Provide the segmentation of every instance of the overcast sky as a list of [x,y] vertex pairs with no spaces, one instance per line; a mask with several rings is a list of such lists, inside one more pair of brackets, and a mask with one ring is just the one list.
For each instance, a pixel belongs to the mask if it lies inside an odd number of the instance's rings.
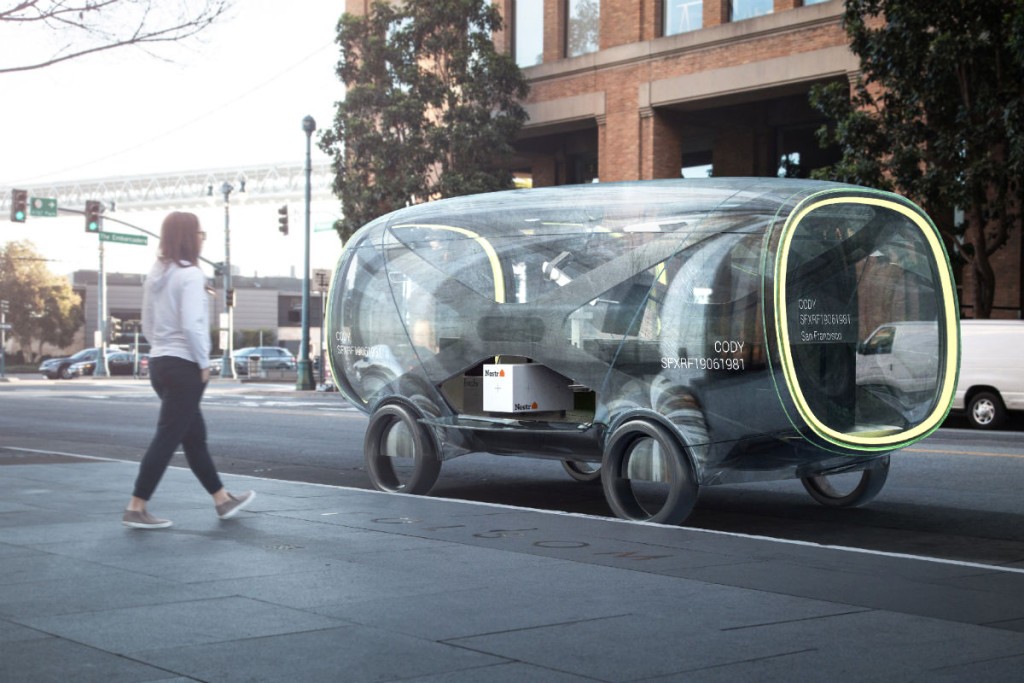
[[[319,129],[331,126],[334,104],[344,93],[333,72],[339,54],[333,41],[336,24],[345,4],[339,0],[238,0],[229,15],[188,43],[153,48],[159,58],[133,48],[121,48],[33,71],[0,75],[4,104],[0,114],[0,190],[67,181],[305,161],[305,137],[300,124],[306,114],[314,116]],[[245,275],[283,275],[302,267],[301,217],[293,211],[289,238],[278,234],[275,205],[232,206],[232,260]],[[85,234],[81,218],[44,219],[31,217],[24,226],[0,221],[0,241],[29,238],[53,261],[50,269],[57,273],[98,266],[96,237]],[[108,272],[147,272],[157,247],[151,238],[149,246],[107,245],[106,264]],[[33,53],[41,34],[0,22],[0,49],[5,65],[17,60],[10,56]],[[218,205],[196,210],[210,236],[203,255],[217,261],[223,257],[223,207]],[[313,232],[313,267],[333,267],[341,246],[333,232]],[[162,215],[118,211],[118,217],[157,231]],[[313,225],[328,223],[340,210],[337,202],[314,206]],[[313,144],[313,162],[327,159]]]

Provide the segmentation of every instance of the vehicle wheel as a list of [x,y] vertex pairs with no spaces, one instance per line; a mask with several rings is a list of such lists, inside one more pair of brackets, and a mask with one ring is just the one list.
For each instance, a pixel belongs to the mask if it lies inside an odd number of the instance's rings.
[[418,422],[419,415],[411,408],[405,405],[392,403],[381,407],[371,416],[364,439],[364,452],[366,465],[373,485],[381,491],[421,494],[427,494],[438,478],[441,465],[434,440],[429,430]]
[[70,365],[62,365],[59,369],[58,374],[60,378],[68,380],[73,379],[73,376],[70,371]]
[[570,476],[577,481],[585,483],[595,483],[601,480],[601,464],[581,461],[563,460],[561,462],[563,467]]
[[831,475],[812,476],[800,478],[804,487],[814,500],[827,507],[843,508],[848,507],[859,507],[873,500],[882,489],[887,479],[890,461],[889,456],[884,456],[872,467],[863,471]]
[[698,485],[688,458],[681,444],[665,427],[650,421],[638,419],[626,422],[615,430],[607,439],[600,472],[605,498],[615,514],[624,519],[672,524],[679,524],[687,518],[695,505],[698,494]]
[[967,409],[968,421],[972,427],[980,429],[995,429],[1002,424],[1006,416],[1006,410],[999,395],[995,393],[983,391],[974,395],[969,402]]

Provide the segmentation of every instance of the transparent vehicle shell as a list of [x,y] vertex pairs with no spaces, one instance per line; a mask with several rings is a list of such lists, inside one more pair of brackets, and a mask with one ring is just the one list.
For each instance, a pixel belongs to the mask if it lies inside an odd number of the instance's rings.
[[[382,490],[427,493],[446,459],[471,452],[559,459],[580,482],[600,480],[612,509],[621,517],[679,523],[690,513],[701,486],[798,477],[817,501],[836,506],[862,505],[882,489],[891,453],[926,436],[942,422],[952,402],[959,359],[957,307],[949,263],[936,228],[921,210],[900,196],[847,185],[798,180],[733,178],[634,182],[510,191],[434,202],[406,208],[373,221],[351,238],[336,266],[328,308],[331,369],[339,392],[372,418],[364,448],[373,483]],[[886,327],[913,330],[917,340],[903,368],[890,368],[868,351]],[[500,391],[516,392],[500,412],[486,409]],[[856,473],[848,491],[829,483],[829,479]],[[519,364],[532,367],[500,377],[498,372]]]

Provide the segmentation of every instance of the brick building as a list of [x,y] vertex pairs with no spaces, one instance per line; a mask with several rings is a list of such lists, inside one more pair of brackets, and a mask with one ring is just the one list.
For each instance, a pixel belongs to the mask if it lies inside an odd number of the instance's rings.
[[806,102],[811,85],[836,80],[845,82],[858,71],[858,59],[849,51],[840,21],[841,1],[781,0],[502,0],[507,29],[498,44],[513,54],[532,84],[527,106],[530,117],[519,144],[521,173],[535,186],[592,181],[611,181],[691,176],[774,176],[781,172],[805,177],[811,168],[831,163],[836,154],[819,149],[813,134],[824,120]]
[[[816,83],[849,82],[859,74],[859,60],[849,49],[841,23],[843,0],[495,0],[505,17],[505,30],[495,38],[498,48],[513,55],[532,87],[525,105],[530,117],[518,141],[517,176],[524,185],[536,187],[586,182],[705,176],[808,176],[811,170],[837,161],[838,150],[821,150],[813,133],[825,120],[807,104],[810,88]],[[994,317],[1022,317],[1022,242],[1019,230],[1009,244],[992,258],[998,277]],[[370,0],[346,0],[346,11],[364,15]],[[962,301],[969,302],[971,283],[966,281]]]

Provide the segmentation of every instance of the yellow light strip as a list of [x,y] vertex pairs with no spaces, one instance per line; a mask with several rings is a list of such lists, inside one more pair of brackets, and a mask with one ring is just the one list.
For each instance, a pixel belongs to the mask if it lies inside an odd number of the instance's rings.
[[429,224],[401,224],[388,227],[392,229],[409,228],[419,228],[441,230],[452,232],[471,238],[480,246],[487,256],[490,263],[494,285],[494,301],[499,304],[506,303],[505,296],[505,287],[502,267],[496,251],[489,241],[477,233],[464,228],[443,225]]
[[[854,447],[862,446],[871,450],[912,440],[929,432],[943,419],[951,403],[956,384],[959,353],[959,336],[957,324],[956,299],[946,261],[945,252],[936,232],[922,215],[899,203],[881,198],[848,196],[821,200],[809,205],[790,217],[784,227],[777,258],[775,295],[777,339],[782,353],[783,369],[788,388],[800,414],[815,433],[827,440],[841,446]],[[794,234],[799,224],[809,213],[825,206],[839,204],[863,204],[892,210],[908,218],[922,230],[938,265],[939,283],[945,307],[946,337],[946,364],[942,386],[935,409],[924,421],[909,430],[877,436],[868,436],[839,432],[822,423],[809,407],[796,376],[790,346],[786,297],[789,251]]]

